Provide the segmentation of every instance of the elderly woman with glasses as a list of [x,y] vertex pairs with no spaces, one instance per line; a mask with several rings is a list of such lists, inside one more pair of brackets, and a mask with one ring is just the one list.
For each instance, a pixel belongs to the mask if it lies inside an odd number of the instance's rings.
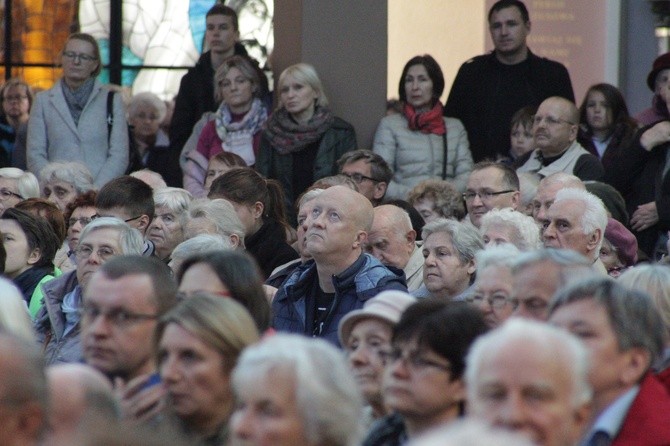
[[121,95],[113,93],[96,79],[102,68],[99,48],[94,36],[77,32],[68,37],[60,59],[64,75],[52,88],[37,95],[28,124],[27,158],[29,171],[39,172],[51,161],[81,161],[89,169],[98,188],[117,176],[123,175],[128,165],[128,133]]
[[466,131],[459,119],[443,117],[443,106],[440,100],[445,84],[442,69],[431,55],[414,56],[407,62],[401,75],[398,90],[399,96],[403,104],[403,113],[387,116],[382,119],[375,134],[373,150],[384,158],[394,172],[386,193],[387,198],[396,198],[405,199],[408,191],[421,181],[431,178],[453,181],[459,191],[463,191],[473,164]]
[[170,262],[172,252],[176,246],[184,240],[184,233],[183,226],[187,217],[188,209],[192,196],[189,192],[180,188],[169,187],[156,190],[153,195],[155,207],[154,217],[149,226],[146,237],[153,242],[156,255],[166,263]]
[[40,196],[39,189],[39,184],[36,177],[31,172],[27,172],[17,168],[10,167],[0,168],[0,215],[6,210],[15,206],[20,201],[30,198],[37,198]]

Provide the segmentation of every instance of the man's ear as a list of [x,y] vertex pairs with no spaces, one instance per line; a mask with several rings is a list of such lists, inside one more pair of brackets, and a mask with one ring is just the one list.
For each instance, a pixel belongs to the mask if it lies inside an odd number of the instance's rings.
[[516,191],[512,193],[512,204],[513,202],[512,208],[513,210],[517,210],[518,206],[519,208],[520,200],[520,191]]
[[624,351],[625,359],[624,366],[620,371],[620,379],[622,383],[627,386],[631,386],[637,384],[641,379],[650,366],[651,356],[649,352],[645,349],[640,347],[634,347],[625,352]]
[[152,221],[148,215],[144,214],[137,220],[137,229],[144,235],[147,229],[151,222]]
[[236,234],[229,234],[229,239],[233,249],[243,248],[242,243],[240,237]]
[[595,250],[598,245],[601,241],[602,237],[602,231],[599,229],[595,229],[589,236],[588,238],[587,247],[589,251]]
[[375,184],[373,196],[375,200],[381,200],[384,196],[386,192],[388,186],[386,182],[379,182]]
[[367,240],[367,232],[362,230],[357,232],[356,237],[356,238],[353,244],[353,248],[363,248],[363,246]]
[[413,228],[406,233],[405,238],[407,240],[408,244],[414,244],[414,243],[416,240],[416,232]]

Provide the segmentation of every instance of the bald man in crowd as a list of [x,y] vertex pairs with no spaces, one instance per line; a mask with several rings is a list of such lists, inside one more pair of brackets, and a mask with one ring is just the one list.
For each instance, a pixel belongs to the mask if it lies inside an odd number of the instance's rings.
[[404,278],[388,269],[373,256],[363,253],[363,246],[373,223],[373,208],[369,200],[361,194],[343,186],[335,186],[326,190],[313,200],[312,209],[303,224],[305,232],[305,248],[312,256],[315,262],[308,262],[291,273],[275,295],[272,306],[274,316],[273,325],[275,329],[315,337],[321,337],[339,346],[337,331],[340,319],[350,311],[361,308],[366,300],[385,290],[407,291]]
[[564,98],[555,96],[544,100],[540,105],[535,115],[533,127],[534,140],[536,149],[521,157],[519,161],[521,165],[516,172],[533,172],[543,178],[557,172],[563,172],[573,174],[583,180],[601,180],[604,175],[604,169],[598,158],[587,151],[577,142],[577,137],[579,125],[579,112],[574,103]]
[[586,190],[584,183],[577,177],[569,173],[557,172],[546,177],[541,180],[538,186],[536,194],[532,202],[533,210],[532,215],[536,222],[541,225],[546,216],[546,212],[554,201],[559,190],[566,188],[572,188]]
[[374,217],[372,227],[365,245],[365,250],[383,263],[381,264],[403,270],[409,291],[411,292],[423,286],[423,268],[424,260],[420,246],[416,241],[416,232],[412,227],[410,217],[406,211],[394,205],[382,205],[374,208]]

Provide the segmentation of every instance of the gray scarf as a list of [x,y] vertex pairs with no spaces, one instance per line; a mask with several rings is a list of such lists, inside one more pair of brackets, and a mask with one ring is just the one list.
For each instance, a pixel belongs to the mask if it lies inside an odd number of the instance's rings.
[[80,87],[75,90],[71,90],[64,81],[61,82],[62,90],[69,109],[76,126],[77,125],[82,112],[92,92],[95,80],[94,78],[88,78]]

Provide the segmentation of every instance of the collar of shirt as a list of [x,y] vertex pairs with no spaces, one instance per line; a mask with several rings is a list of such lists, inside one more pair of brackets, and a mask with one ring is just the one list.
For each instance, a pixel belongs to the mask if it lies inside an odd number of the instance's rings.
[[607,433],[612,441],[616,437],[633,402],[638,394],[640,389],[640,385],[636,385],[619,397],[600,414],[593,425],[589,430],[583,441],[582,445],[587,445],[589,440],[599,431]]

